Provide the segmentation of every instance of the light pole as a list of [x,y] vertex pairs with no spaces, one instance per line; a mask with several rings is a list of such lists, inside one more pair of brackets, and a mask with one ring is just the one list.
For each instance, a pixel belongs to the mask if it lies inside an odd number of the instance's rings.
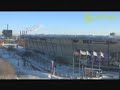
[[80,76],[80,54],[79,56],[79,78]]
[[100,63],[101,59],[101,56],[99,54],[99,76],[100,74],[100,67],[101,61]]
[[[74,68],[75,64],[74,66],[75,62],[74,55],[75,52],[77,51],[73,52],[75,51],[74,50],[78,49],[77,48],[76,44],[77,46],[79,41],[80,40],[72,40],[72,47],[73,53],[74,52],[73,54],[73,78],[74,76]],[[78,54],[78,50],[77,52],[77,56],[80,56]]]
[[88,57],[86,54],[86,60],[84,70],[84,75],[86,79],[86,72],[85,68],[87,67],[87,63],[88,59],[87,61]]
[[52,65],[51,70],[52,76],[54,73],[54,61],[51,61]]
[[74,53],[73,55],[73,79],[74,77]]
[[82,66],[82,80],[84,78],[84,74],[83,63]]
[[108,67],[109,65],[109,58],[110,50],[109,49],[110,45],[110,41],[109,38],[107,42],[108,46],[108,51],[107,49],[108,55]]
[[92,54],[92,78],[93,76],[93,66],[94,56]]
[[119,80],[120,78],[120,63],[119,65]]

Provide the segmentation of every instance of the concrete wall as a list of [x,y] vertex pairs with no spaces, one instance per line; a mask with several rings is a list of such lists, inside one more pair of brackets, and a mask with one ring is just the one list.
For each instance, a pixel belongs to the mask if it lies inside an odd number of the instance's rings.
[[[53,38],[49,39],[51,38],[46,38],[46,42],[45,40],[35,39],[27,39],[27,48],[38,50],[45,53],[49,55],[53,55],[57,57],[61,57],[65,58],[65,60],[72,63],[73,48],[74,49],[78,49],[89,50],[87,49],[92,50],[101,50],[103,52],[107,52],[108,48],[108,46],[103,44],[94,44],[90,45],[82,43],[82,40],[78,39],[76,39],[80,41],[76,44],[72,44],[72,39],[68,38]],[[120,51],[120,43],[112,45],[110,45],[110,52],[115,51]]]

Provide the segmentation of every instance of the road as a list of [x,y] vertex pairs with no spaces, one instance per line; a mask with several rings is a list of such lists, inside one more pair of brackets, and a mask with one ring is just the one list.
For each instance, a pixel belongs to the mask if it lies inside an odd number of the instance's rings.
[[0,58],[0,79],[16,79],[16,72],[13,66],[2,58]]

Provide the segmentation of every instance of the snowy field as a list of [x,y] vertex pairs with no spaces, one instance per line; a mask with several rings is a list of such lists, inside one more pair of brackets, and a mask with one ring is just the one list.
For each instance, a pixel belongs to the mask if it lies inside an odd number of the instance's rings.
[[[0,57],[4,58],[6,60],[15,67],[17,75],[18,75],[17,79],[51,79],[50,75],[51,74],[47,73],[41,71],[35,70],[31,67],[29,63],[28,62],[26,68],[23,64],[23,59],[22,61],[21,57],[18,56],[13,53],[9,53],[8,51],[1,49],[0,50]],[[60,78],[61,77],[56,77],[52,76],[52,79]]]
[[[5,49],[0,49],[0,57],[4,58],[6,60],[15,67],[17,75],[17,79],[68,79],[72,78],[73,74],[73,71],[72,66],[68,66],[57,64],[56,67],[56,72],[60,74],[60,76],[51,75],[51,74],[44,70],[39,67],[41,67],[47,70],[50,68],[51,65],[52,64],[44,61],[46,60],[50,61],[48,56],[42,55],[38,55],[41,57],[36,59],[34,58],[28,59],[29,63],[28,61],[26,67],[24,66],[22,58],[15,53],[6,51]],[[119,74],[116,72],[107,72],[103,71],[103,76],[104,77],[98,79],[118,79],[119,78]],[[77,79],[81,78],[82,74],[82,70],[80,68],[80,75],[79,73],[79,69],[77,68],[75,68],[75,74],[76,78],[79,78]],[[18,50],[23,51],[25,51],[25,49],[21,47],[19,47]],[[36,66],[34,67],[39,68],[39,70],[35,69],[36,68],[31,67],[31,65]],[[99,78],[83,78],[86,79],[97,79]]]

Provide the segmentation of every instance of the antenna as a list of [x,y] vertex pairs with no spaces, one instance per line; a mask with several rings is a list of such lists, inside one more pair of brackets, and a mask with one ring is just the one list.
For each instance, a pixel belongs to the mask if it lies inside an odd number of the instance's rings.
[[7,31],[8,29],[8,23],[7,25]]

